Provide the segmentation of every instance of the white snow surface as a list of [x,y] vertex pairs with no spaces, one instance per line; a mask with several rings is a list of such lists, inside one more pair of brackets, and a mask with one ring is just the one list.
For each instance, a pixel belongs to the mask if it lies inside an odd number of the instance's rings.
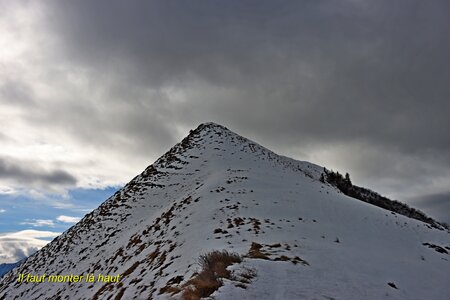
[[[5,275],[0,282],[0,299],[160,299],[181,298],[181,293],[171,295],[160,290],[165,286],[181,287],[200,269],[197,263],[199,255],[214,250],[227,250],[244,256],[243,262],[229,267],[234,275],[232,280],[225,279],[222,287],[211,295],[217,299],[450,299],[450,255],[436,251],[422,243],[434,244],[450,252],[450,232],[433,228],[422,222],[399,215],[346,196],[333,187],[318,181],[323,167],[277,155],[269,150],[214,123],[206,123],[201,125],[186,138],[81,221],[29,258],[17,268]],[[18,283],[17,278],[20,273],[40,275],[98,274],[123,275],[119,283]],[[252,258],[247,255],[252,242],[259,243],[270,260]],[[241,283],[238,276],[247,270],[251,270],[257,274],[250,282]],[[295,257],[307,262],[294,264]]]

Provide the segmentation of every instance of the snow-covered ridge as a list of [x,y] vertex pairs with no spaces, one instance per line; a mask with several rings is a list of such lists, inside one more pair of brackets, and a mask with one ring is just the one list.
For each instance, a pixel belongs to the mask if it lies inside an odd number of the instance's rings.
[[[225,250],[241,255],[243,261],[231,267],[235,280],[224,280],[224,285],[212,295],[217,299],[393,299],[448,299],[450,266],[449,260],[450,238],[448,233],[431,228],[422,222],[399,215],[346,196],[330,185],[320,182],[322,167],[280,156],[265,148],[214,123],[206,123],[201,125],[123,188],[74,226],[28,259],[0,281],[0,299],[117,299],[180,298],[189,280],[199,269],[197,262],[200,254],[216,250]],[[45,274],[121,274],[120,283],[61,283],[25,284],[16,282],[20,273]],[[242,274],[250,269],[256,275],[243,283]]]

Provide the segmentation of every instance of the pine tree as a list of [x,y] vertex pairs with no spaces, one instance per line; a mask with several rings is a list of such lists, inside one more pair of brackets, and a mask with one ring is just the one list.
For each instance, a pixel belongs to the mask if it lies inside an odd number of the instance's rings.
[[351,186],[352,184],[349,173],[346,173],[345,176],[345,182]]
[[320,180],[322,183],[325,183],[325,180],[324,173],[321,173]]

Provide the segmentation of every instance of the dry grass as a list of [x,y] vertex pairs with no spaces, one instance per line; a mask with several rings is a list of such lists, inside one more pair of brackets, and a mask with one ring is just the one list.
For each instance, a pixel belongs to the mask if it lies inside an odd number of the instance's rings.
[[274,261],[289,261],[290,259],[290,258],[284,255],[281,256],[276,258],[275,257]]
[[241,225],[245,224],[244,220],[242,218],[238,217],[239,218],[234,218],[234,222],[237,227],[241,226]]
[[124,277],[132,273],[140,264],[140,262],[135,262],[132,266],[125,271],[122,275]]
[[160,250],[159,245],[154,251],[147,255],[147,258],[148,264],[154,263],[152,262],[158,257],[160,253]]
[[236,276],[235,280],[240,282],[241,285],[250,284],[253,278],[254,278],[258,275],[257,274],[256,270],[247,268],[244,269],[246,270],[242,272]]
[[122,288],[119,292],[115,297],[114,300],[121,300],[123,296],[126,289],[127,288]]
[[181,292],[182,290],[181,288],[173,286],[166,286],[160,289],[159,295],[160,294],[171,294],[169,295],[173,296]]
[[183,293],[183,300],[196,300],[210,295],[219,288],[223,284],[222,279],[225,278],[229,279],[231,277],[231,273],[227,269],[227,267],[235,263],[240,263],[242,260],[238,254],[230,253],[224,250],[222,251],[214,251],[200,256],[198,262],[202,270],[185,284],[185,289]]
[[296,264],[301,263],[302,265],[309,266],[309,263],[306,261],[297,256],[295,256],[292,260],[291,259],[292,263]]
[[256,258],[268,260],[271,259],[265,253],[261,252],[261,248],[264,247],[260,244],[255,242],[252,242],[248,255],[248,256],[252,258]]

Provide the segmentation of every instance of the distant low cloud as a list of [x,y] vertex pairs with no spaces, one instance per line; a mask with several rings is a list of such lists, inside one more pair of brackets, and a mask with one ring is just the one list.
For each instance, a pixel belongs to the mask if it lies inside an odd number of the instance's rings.
[[4,209],[0,209],[0,213],[3,213],[7,211]]
[[82,218],[76,217],[67,216],[63,215],[61,215],[57,217],[57,220],[61,222],[68,223],[77,223]]
[[55,224],[54,224],[53,220],[47,219],[36,219],[34,220],[28,220],[24,222],[20,223],[23,225],[30,225],[34,227],[43,227],[45,226],[50,227],[54,227]]
[[46,231],[30,230],[17,231],[19,232],[6,233],[0,234],[0,263],[7,263],[16,262],[32,254],[44,246],[49,242],[41,238],[53,238],[59,235],[59,232]]

